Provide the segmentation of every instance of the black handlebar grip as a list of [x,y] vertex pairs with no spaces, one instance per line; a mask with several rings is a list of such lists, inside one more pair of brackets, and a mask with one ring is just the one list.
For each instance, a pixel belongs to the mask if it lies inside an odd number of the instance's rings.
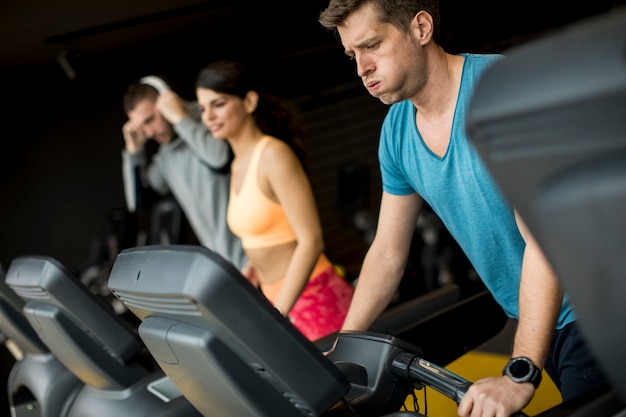
[[[416,386],[425,385],[434,389],[453,400],[459,404],[464,395],[473,383],[441,367],[431,363],[409,352],[401,352],[391,361],[391,371],[396,377],[407,378]],[[520,411],[510,417],[529,417],[524,413]]]
[[434,389],[453,400],[458,404],[467,390],[473,383],[441,367],[427,361],[408,352],[401,352],[392,359],[391,367],[392,372],[395,376],[410,379],[413,383],[426,385]]

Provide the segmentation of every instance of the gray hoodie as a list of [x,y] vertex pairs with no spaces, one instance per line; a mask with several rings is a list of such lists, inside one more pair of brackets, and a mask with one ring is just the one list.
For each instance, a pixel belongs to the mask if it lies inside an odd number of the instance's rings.
[[173,126],[178,136],[169,143],[160,145],[152,161],[148,166],[144,150],[130,155],[125,149],[122,153],[124,187],[128,210],[132,212],[136,211],[138,191],[136,173],[139,173],[141,182],[162,195],[171,192],[179,204],[201,244],[217,252],[240,269],[248,262],[239,239],[229,230],[226,217],[230,187],[230,170],[224,173],[231,158],[231,151],[227,142],[213,138],[204,124],[187,117]]

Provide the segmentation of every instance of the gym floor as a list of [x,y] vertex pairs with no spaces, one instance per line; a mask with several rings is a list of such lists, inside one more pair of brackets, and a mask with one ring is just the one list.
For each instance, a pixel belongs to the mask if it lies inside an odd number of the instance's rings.
[[[499,375],[510,355],[515,329],[514,321],[509,321],[498,335],[449,364],[446,369],[470,381],[475,381],[485,377]],[[420,413],[435,417],[458,417],[456,403],[450,399],[432,389],[427,388],[426,392],[422,389],[416,391]],[[561,399],[558,389],[544,371],[541,383],[529,405],[522,411],[527,415],[532,417],[560,403]],[[413,397],[409,396],[405,404],[408,410],[414,411]]]

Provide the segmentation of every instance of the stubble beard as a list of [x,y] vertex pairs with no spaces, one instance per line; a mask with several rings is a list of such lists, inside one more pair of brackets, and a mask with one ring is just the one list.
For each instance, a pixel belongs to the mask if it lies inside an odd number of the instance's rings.
[[408,97],[403,96],[405,95],[400,91],[396,91],[394,92],[383,93],[377,97],[382,103],[386,105],[390,105],[403,101]]
[[401,99],[399,95],[395,94],[386,94],[379,97],[378,97],[381,102],[386,105],[390,105],[394,104],[403,100],[404,99]]

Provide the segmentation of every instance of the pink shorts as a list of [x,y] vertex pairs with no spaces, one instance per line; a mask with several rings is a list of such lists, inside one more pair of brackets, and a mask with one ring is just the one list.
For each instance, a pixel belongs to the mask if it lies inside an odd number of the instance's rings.
[[289,317],[293,323],[309,340],[313,341],[329,334],[340,330],[348,311],[355,289],[342,277],[338,274],[334,266],[330,266],[309,281],[298,299],[289,313]]

